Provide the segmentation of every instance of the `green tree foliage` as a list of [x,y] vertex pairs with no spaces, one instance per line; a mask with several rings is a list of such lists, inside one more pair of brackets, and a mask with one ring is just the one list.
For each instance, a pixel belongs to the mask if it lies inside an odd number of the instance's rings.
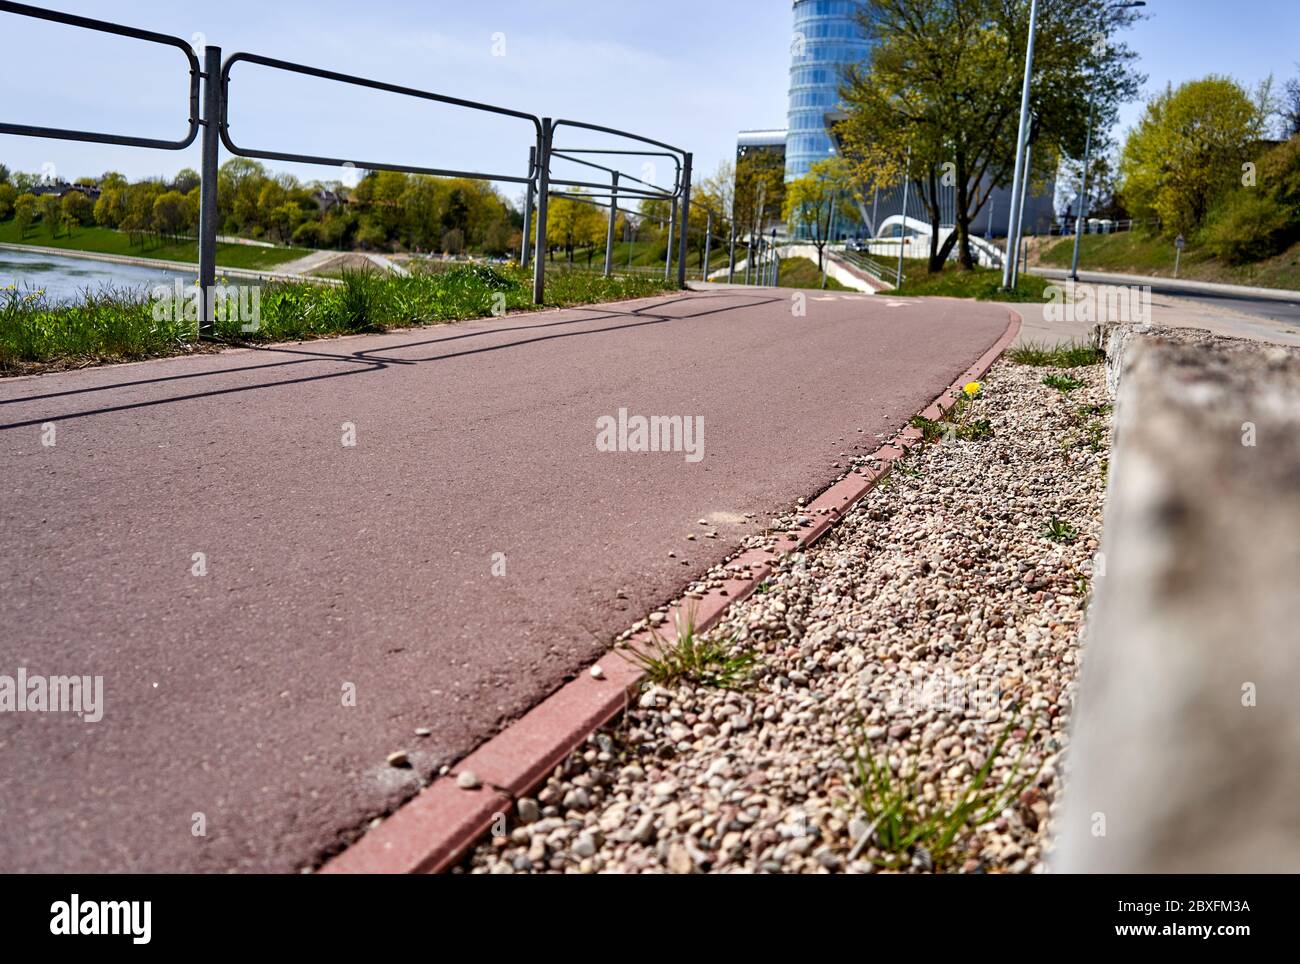
[[780,154],[759,148],[748,151],[736,161],[735,194],[735,216],[738,234],[751,239],[762,233],[764,229],[780,218],[785,204],[784,162]]
[[[932,224],[931,271],[940,270],[955,242],[963,268],[974,268],[969,226],[986,204],[994,187],[1009,186],[1014,172],[1029,5],[1015,0],[867,0],[860,22],[874,44],[868,61],[847,70],[841,92],[848,116],[839,129],[861,191],[898,185],[907,171]],[[1030,104],[1038,118],[1032,173],[1037,183],[1053,174],[1060,159],[1083,154],[1090,92],[1095,96],[1096,126],[1104,128],[1114,123],[1119,104],[1134,96],[1143,78],[1132,69],[1137,55],[1114,38],[1138,13],[1115,8],[1109,0],[1040,0]],[[951,188],[955,192],[957,232],[939,246],[940,198]]]
[[61,203],[59,198],[52,194],[40,195],[40,205],[41,219],[51,237],[57,238],[61,221]]
[[151,214],[153,227],[162,236],[174,239],[195,229],[196,225],[192,223],[192,211],[185,195],[174,190],[159,195],[155,198]]
[[1253,176],[1243,178],[1244,183],[1233,187],[1219,206],[1211,213],[1204,238],[1213,253],[1230,264],[1253,262],[1279,254],[1300,238],[1300,134],[1295,134],[1287,141],[1266,151],[1260,160]]
[[14,214],[20,238],[25,238],[27,232],[36,219],[37,213],[37,198],[29,193],[22,193],[14,201]]
[[1187,234],[1203,226],[1209,213],[1242,178],[1243,165],[1250,162],[1253,145],[1261,138],[1266,119],[1258,104],[1242,87],[1229,78],[1212,75],[1203,79],[1186,82],[1175,89],[1171,86],[1150,101],[1138,125],[1129,133],[1123,149],[1120,166],[1124,198],[1136,218],[1159,218],[1167,235]]
[[70,234],[73,228],[93,223],[94,203],[88,195],[78,190],[72,190],[63,196],[61,203],[61,220]]
[[[520,219],[516,211],[487,182],[408,175],[394,172],[370,172],[351,190],[337,182],[304,184],[288,174],[274,175],[258,161],[235,157],[221,166],[218,177],[219,233],[308,246],[437,252],[449,248],[503,256],[517,243]],[[152,239],[196,236],[198,227],[201,189],[196,172],[184,168],[172,180],[152,179],[130,182],[117,171],[77,181],[100,192],[93,203],[83,192],[72,192],[45,213],[46,201],[33,197],[32,224],[39,214],[54,234],[62,223],[95,224],[129,233],[132,244],[147,244]],[[20,173],[9,176],[16,183],[0,186],[0,220],[12,216],[16,197],[26,192],[20,185],[37,185],[38,178]],[[574,243],[590,244],[590,230],[575,235]]]
[[808,174],[788,184],[786,188],[783,216],[787,222],[802,226],[805,234],[818,251],[818,270],[823,268],[825,246],[830,240],[834,221],[854,216],[848,193],[848,166],[842,158],[836,157],[813,163]]

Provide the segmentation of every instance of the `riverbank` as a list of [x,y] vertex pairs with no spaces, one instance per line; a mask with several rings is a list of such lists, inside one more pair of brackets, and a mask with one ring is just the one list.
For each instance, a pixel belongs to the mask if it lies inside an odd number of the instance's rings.
[[[98,252],[60,247],[4,242],[0,242],[0,250],[19,252],[138,267],[155,268],[162,272],[177,273],[187,276],[197,276],[198,262],[191,262]],[[218,269],[223,275],[248,280],[301,280],[305,276],[280,271],[233,267],[223,264],[218,260]],[[218,245],[219,260],[224,246]]]
[[[233,343],[267,344],[411,327],[533,309],[531,272],[512,266],[460,265],[445,271],[426,271],[406,276],[386,276],[374,271],[347,271],[338,282],[315,279],[272,280],[248,299],[240,297],[238,311],[231,305],[218,314],[216,335]],[[0,375],[34,374],[49,370],[190,353],[208,349],[197,341],[197,321],[184,304],[150,299],[148,287],[89,289],[76,301],[59,301],[42,292],[11,286],[0,290]],[[638,276],[609,278],[578,272],[554,272],[548,275],[544,308],[612,301],[652,295],[674,287],[661,279]]]
[[[166,239],[152,238],[145,244],[133,243],[131,235],[122,231],[96,226],[79,226],[71,232],[52,237],[48,232],[37,228],[29,229],[25,235],[19,231],[17,220],[0,221],[0,244],[57,252],[69,256],[105,255],[189,265],[196,265],[198,260],[198,242],[191,238]],[[311,253],[310,249],[280,246],[265,247],[240,243],[217,243],[217,264],[228,269],[269,270]]]

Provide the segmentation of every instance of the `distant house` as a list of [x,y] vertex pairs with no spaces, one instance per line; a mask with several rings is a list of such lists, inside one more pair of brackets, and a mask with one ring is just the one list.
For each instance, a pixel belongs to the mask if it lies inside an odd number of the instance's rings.
[[83,193],[93,201],[98,199],[101,193],[100,189],[96,186],[90,185],[70,184],[63,181],[46,182],[38,184],[31,188],[30,193],[35,196],[51,195],[61,198],[73,191]]
[[344,200],[340,194],[327,188],[320,188],[313,192],[312,197],[317,204],[321,214],[326,213]]

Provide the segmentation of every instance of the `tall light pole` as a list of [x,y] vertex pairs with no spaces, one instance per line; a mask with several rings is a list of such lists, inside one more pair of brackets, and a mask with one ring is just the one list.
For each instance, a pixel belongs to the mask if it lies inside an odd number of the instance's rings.
[[[1079,210],[1076,225],[1070,274],[1070,280],[1078,282],[1078,265],[1080,256],[1081,238],[1089,203],[1088,190],[1088,180],[1093,129],[1096,88],[1094,84],[1089,97],[1089,108],[1088,125],[1082,169],[1079,202]],[[1118,4],[1111,8],[1115,10],[1142,7],[1146,5],[1145,0],[1135,0],[1131,2]],[[1101,44],[1103,38],[1098,38],[1097,45]]]
[[899,242],[900,246],[897,270],[896,288],[901,288],[903,280],[904,250],[905,246],[908,191],[910,183],[910,167],[911,147],[909,146],[907,156],[902,203],[902,222],[900,226]]
[[1023,83],[1012,194],[1012,208],[1010,212],[1007,245],[1007,256],[1004,261],[1002,286],[1004,290],[1010,288],[1018,260],[1019,236],[1013,236],[1012,224],[1015,212],[1015,199],[1018,198],[1026,180],[1025,157],[1030,114],[1029,105],[1034,52],[1038,0],[1031,0],[1025,68]]
[[1017,240],[1017,256],[1012,267],[1011,283],[1010,287],[1015,288],[1018,284],[1020,264],[1020,255],[1019,246],[1022,235],[1025,205],[1031,183],[1030,172],[1032,168],[1032,151],[1033,147],[1031,134],[1031,143],[1026,144],[1025,153],[1025,164],[1026,170],[1019,197],[1015,205],[1014,224],[1014,233]]
[[1079,201],[1079,209],[1076,222],[1071,266],[1069,279],[1078,282],[1078,266],[1080,254],[1081,234],[1084,226],[1088,202],[1088,171],[1090,159],[1095,99],[1095,86],[1089,97],[1088,127],[1083,158],[1083,163]]

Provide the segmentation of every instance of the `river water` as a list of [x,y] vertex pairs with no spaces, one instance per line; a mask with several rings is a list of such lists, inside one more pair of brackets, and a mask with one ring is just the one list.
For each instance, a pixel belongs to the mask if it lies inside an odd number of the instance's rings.
[[2,248],[0,252],[0,289],[15,284],[21,289],[43,289],[52,300],[63,301],[79,300],[86,289],[98,291],[103,288],[146,290],[160,284],[174,287],[178,274],[185,285],[193,284],[197,276],[197,266],[189,272],[169,272],[165,269]]

